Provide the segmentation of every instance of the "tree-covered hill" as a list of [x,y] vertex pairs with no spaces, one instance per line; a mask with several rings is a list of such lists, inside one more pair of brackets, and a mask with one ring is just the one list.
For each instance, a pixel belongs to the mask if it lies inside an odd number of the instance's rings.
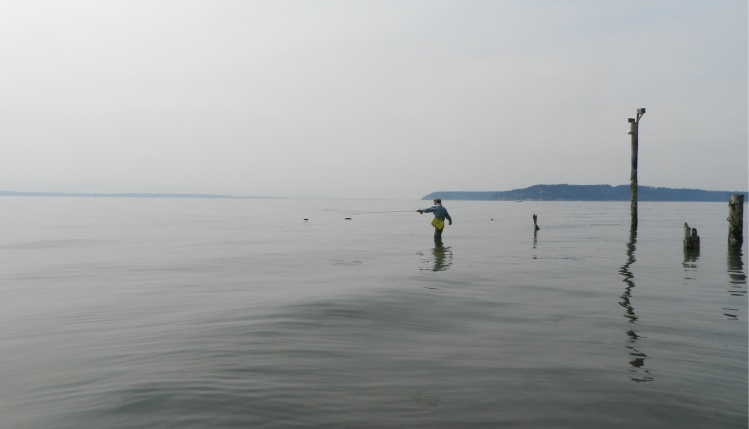
[[[537,201],[628,201],[630,197],[630,185],[615,186],[605,185],[575,185],[561,184],[545,185],[541,184],[526,188],[507,191],[488,191],[482,192],[460,191],[452,191],[434,192],[424,196],[422,200],[430,200],[434,198],[441,198],[449,200],[479,200],[502,201],[532,200]],[[746,199],[746,192],[716,191],[711,191],[695,189],[679,189],[659,187],[638,186],[638,201],[687,201],[726,202],[731,194],[744,194]]]

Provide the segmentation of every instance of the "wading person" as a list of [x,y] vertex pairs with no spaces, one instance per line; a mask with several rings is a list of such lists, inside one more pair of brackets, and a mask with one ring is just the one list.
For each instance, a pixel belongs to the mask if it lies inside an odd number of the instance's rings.
[[445,225],[444,222],[446,218],[451,226],[452,224],[452,220],[447,210],[441,204],[441,199],[438,198],[433,200],[434,205],[428,208],[416,210],[421,214],[426,213],[434,213],[434,218],[431,222],[435,229],[434,238],[435,244],[440,245],[442,244],[442,233]]

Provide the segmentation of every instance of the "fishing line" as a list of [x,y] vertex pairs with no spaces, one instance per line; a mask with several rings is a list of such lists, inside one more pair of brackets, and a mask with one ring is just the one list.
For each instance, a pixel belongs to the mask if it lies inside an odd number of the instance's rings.
[[358,215],[365,214],[372,214],[393,213],[400,213],[411,212],[415,212],[415,210],[392,210],[388,211],[378,211],[360,212],[351,213],[354,214]]
[[[391,210],[387,211],[379,211],[357,212],[351,212],[348,216],[356,215],[371,214],[375,214],[396,213],[408,213],[415,212],[415,210]],[[349,217],[345,217],[344,219],[346,220],[350,220],[353,218]],[[304,221],[309,221],[309,218],[304,218]]]

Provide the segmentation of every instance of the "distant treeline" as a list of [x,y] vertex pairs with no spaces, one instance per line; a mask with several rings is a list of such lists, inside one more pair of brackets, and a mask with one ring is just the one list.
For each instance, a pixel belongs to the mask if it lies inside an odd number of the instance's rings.
[[[473,200],[506,201],[528,200],[537,201],[630,201],[630,185],[615,186],[605,185],[578,185],[556,184],[554,185],[536,185],[526,188],[507,191],[491,191],[481,192],[459,191],[435,192],[424,196],[422,200],[431,200],[435,198],[442,198],[448,200]],[[648,201],[675,202],[679,201],[720,202],[727,202],[731,194],[743,194],[746,202],[746,192],[716,191],[711,191],[695,189],[677,189],[660,187],[638,186],[638,201]]]

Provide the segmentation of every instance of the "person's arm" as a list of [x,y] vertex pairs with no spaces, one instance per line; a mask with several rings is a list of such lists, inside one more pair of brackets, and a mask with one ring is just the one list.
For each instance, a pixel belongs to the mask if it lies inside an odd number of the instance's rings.
[[449,225],[452,225],[452,219],[450,215],[449,216],[449,212],[445,211],[446,219],[449,221]]

